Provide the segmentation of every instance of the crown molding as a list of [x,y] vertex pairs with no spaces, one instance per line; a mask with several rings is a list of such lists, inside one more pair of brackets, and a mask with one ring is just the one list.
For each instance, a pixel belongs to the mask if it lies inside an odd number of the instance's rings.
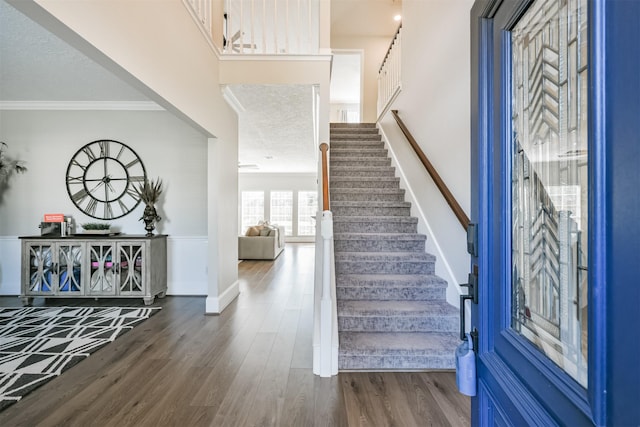
[[245,108],[233,93],[228,85],[222,85],[222,93],[223,97],[228,104],[232,107],[237,114],[243,114],[246,110]]
[[0,101],[0,110],[60,110],[79,111],[83,110],[90,111],[114,111],[118,110],[123,111],[164,111],[164,108],[152,101]]

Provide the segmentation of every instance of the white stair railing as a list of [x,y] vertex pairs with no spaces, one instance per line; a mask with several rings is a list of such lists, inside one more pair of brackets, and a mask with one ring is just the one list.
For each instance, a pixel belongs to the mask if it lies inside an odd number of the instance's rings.
[[317,54],[319,50],[319,10],[320,0],[226,0],[225,27],[225,44],[224,53],[229,54],[267,54],[271,55],[288,54],[302,54],[306,55]]
[[381,66],[379,70],[378,83],[378,102],[377,106],[378,118],[385,114],[392,102],[401,90],[401,49],[402,41],[401,26],[399,26]]
[[188,7],[192,15],[209,41],[213,42],[212,32],[213,28],[212,23],[213,13],[212,4],[212,0],[182,0]]

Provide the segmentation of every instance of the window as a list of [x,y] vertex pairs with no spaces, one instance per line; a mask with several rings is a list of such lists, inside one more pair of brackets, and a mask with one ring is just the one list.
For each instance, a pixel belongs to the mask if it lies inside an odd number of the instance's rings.
[[311,236],[315,235],[315,220],[311,217],[317,215],[317,193],[313,191],[300,191],[298,194],[298,236]]
[[241,198],[241,213],[242,217],[241,226],[241,230],[244,235],[248,227],[258,224],[259,221],[264,220],[264,191],[243,191]]
[[270,201],[270,222],[285,227],[285,235],[289,236],[293,235],[293,193],[290,191],[272,191]]

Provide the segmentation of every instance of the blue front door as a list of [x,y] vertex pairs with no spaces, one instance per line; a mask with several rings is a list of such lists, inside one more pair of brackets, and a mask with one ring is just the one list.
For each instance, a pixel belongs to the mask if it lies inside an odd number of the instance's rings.
[[478,391],[472,402],[473,425],[585,425],[640,426],[640,146],[640,0],[477,0],[471,12],[472,74],[472,222],[478,224],[478,252],[472,259],[478,276],[478,304],[472,304],[472,325],[478,336]]

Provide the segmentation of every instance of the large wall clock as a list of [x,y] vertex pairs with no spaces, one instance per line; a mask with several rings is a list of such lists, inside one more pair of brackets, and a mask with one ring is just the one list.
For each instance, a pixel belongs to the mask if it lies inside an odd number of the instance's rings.
[[140,157],[128,146],[120,142],[112,140],[98,140],[87,144],[78,150],[71,159],[66,172],[66,185],[69,196],[76,207],[92,218],[109,220],[123,217],[134,209],[140,202],[139,198],[134,190],[134,185],[143,182],[146,178],[146,171]]

